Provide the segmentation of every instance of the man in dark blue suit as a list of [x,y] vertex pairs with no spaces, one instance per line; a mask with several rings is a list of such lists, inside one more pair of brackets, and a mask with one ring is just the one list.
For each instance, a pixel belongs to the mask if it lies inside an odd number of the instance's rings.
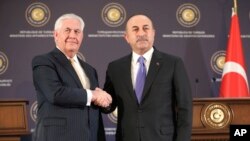
[[54,32],[54,36],[56,47],[54,50],[46,54],[37,56],[32,60],[33,78],[34,85],[37,92],[38,109],[37,118],[37,124],[34,137],[35,141],[105,141],[105,136],[101,114],[99,110],[100,106],[105,107],[109,106],[110,102],[112,101],[111,96],[104,91],[98,88],[98,80],[96,70],[88,64],[77,57],[77,53],[81,45],[83,37],[84,22],[83,22],[82,18],[74,14],[65,14],[58,18],[55,24]]
[[[118,119],[116,137],[117,141],[191,141],[192,121],[192,98],[190,86],[187,74],[183,62],[181,58],[158,51],[157,49],[153,47],[155,31],[152,21],[146,15],[135,15],[130,18],[126,24],[125,37],[126,40],[132,49],[132,53],[124,57],[114,61],[109,64],[106,75],[106,81],[104,85],[104,90],[111,94],[113,99],[111,107],[105,111],[109,113],[118,108]],[[138,58],[140,58],[138,63]]]

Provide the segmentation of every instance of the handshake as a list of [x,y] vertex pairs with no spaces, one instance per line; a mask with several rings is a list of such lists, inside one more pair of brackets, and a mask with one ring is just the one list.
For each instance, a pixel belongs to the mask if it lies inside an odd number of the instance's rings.
[[92,102],[96,105],[103,107],[107,107],[110,106],[111,102],[112,104],[112,97],[105,91],[99,88],[96,88],[96,89],[92,91],[92,97],[91,102]]

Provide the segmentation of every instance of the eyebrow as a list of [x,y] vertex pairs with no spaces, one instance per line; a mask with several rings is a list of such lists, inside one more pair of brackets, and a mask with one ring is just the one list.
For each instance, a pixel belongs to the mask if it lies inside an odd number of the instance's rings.
[[73,31],[78,30],[82,31],[80,30],[82,29],[76,28],[74,29],[67,27],[64,29],[75,30]]
[[138,28],[138,26],[132,26],[132,28]]
[[[147,24],[145,25],[142,26],[144,27],[148,27],[150,25]],[[132,28],[138,28],[138,26],[132,26]]]

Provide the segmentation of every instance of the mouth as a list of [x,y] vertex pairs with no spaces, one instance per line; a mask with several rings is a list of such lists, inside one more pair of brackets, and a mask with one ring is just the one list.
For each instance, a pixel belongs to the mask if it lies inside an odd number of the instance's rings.
[[73,44],[78,44],[75,42],[68,42],[66,43]]
[[67,40],[66,39],[66,43],[73,44],[78,44],[78,42],[77,41]]
[[144,40],[141,39],[136,41],[138,42],[136,43],[145,43],[149,41],[146,39],[142,39]]
[[147,42],[149,40],[145,39],[138,39],[137,42]]
[[67,43],[74,44],[78,44],[78,40],[75,38],[70,38],[70,37],[66,39],[65,42]]

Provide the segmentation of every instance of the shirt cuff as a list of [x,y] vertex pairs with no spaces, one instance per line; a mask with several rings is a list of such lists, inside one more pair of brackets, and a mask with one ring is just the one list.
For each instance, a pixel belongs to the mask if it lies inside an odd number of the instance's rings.
[[90,89],[86,89],[87,93],[87,102],[86,106],[91,106],[92,93]]

